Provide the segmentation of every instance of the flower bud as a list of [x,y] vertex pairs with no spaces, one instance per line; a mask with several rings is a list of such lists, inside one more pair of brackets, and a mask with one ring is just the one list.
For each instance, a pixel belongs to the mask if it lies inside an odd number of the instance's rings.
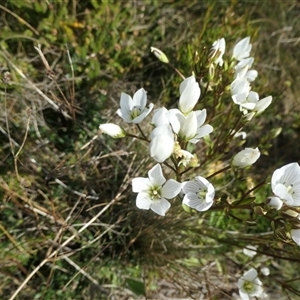
[[118,138],[122,138],[126,136],[126,133],[124,129],[117,125],[112,123],[107,123],[105,124],[101,124],[99,127],[99,128],[103,133],[107,134],[113,138],[117,139]]
[[270,269],[267,267],[262,267],[260,270],[263,275],[265,276],[269,276],[270,272]]
[[157,48],[153,47],[149,48],[151,49],[151,53],[152,51],[154,55],[162,62],[168,64],[169,62],[169,61],[166,55],[162,51]]
[[244,168],[249,166],[253,164],[257,161],[260,156],[260,152],[258,148],[253,149],[251,148],[245,148],[245,149],[239,152],[235,155],[233,156],[231,164],[234,167],[240,168]]

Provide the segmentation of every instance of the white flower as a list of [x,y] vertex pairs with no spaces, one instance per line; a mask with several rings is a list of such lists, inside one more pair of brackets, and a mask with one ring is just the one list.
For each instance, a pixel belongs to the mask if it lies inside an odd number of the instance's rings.
[[148,108],[146,106],[147,102],[147,98],[146,91],[142,88],[141,88],[134,94],[133,98],[127,94],[122,92],[120,100],[120,109],[118,109],[117,114],[121,117],[122,117],[125,122],[138,124],[139,123],[150,113],[153,108],[153,104],[151,103]]
[[245,58],[249,57],[252,46],[250,43],[250,37],[246,37],[237,43],[234,47],[233,51],[233,55],[232,57],[237,60],[240,61]]
[[194,76],[190,76],[182,81],[180,85],[180,91],[179,108],[181,112],[185,115],[192,111],[196,104],[199,98],[201,93],[199,85]]
[[210,134],[213,130],[213,128],[211,125],[207,124],[204,125],[204,123],[206,119],[207,113],[206,114],[206,109],[201,109],[203,110],[199,110],[195,111],[195,112],[197,119],[197,130],[196,134],[193,139],[192,138],[189,142],[196,144],[199,140],[205,136]]
[[282,200],[289,206],[300,206],[300,167],[298,163],[290,163],[276,170],[273,174],[271,180],[271,185],[273,193]]
[[251,245],[247,245],[243,250],[243,252],[246,256],[253,257],[257,254],[256,249],[257,251],[257,246]]
[[148,173],[148,178],[139,177],[132,180],[132,186],[133,192],[138,193],[136,200],[136,204],[138,208],[147,210],[150,209],[159,215],[164,216],[166,212],[171,206],[167,199],[171,199],[178,195],[181,189],[181,183],[169,178],[168,182],[163,175],[162,170],[160,164],[156,164]]
[[271,104],[272,100],[272,96],[269,96],[259,100],[259,94],[253,91],[250,91],[245,101],[240,103],[240,107],[244,114],[248,114],[248,110],[252,111],[256,114],[260,114],[261,113]]
[[299,246],[300,246],[300,229],[291,229],[291,236],[294,242]]
[[177,158],[181,158],[178,163],[178,166],[182,165],[186,168],[188,166],[194,167],[198,164],[198,160],[196,155],[194,155],[189,152],[185,150],[179,149],[176,153]]
[[154,112],[152,119],[152,124],[156,127],[158,127],[162,125],[166,125],[170,124],[172,127],[173,131],[177,134],[179,131],[181,126],[178,117],[177,119],[177,115],[178,113],[182,115],[182,114],[178,109],[174,109],[168,110],[164,107],[157,109]]
[[244,168],[253,164],[257,161],[260,156],[260,152],[258,148],[252,149],[254,148],[245,148],[245,149],[239,152],[235,155],[233,156],[232,161],[231,163],[233,167]]
[[226,43],[224,38],[221,38],[214,42],[210,51],[210,56],[215,64],[219,64],[219,66],[222,66],[223,64],[223,56],[225,52]]
[[152,158],[158,162],[163,162],[172,155],[174,148],[175,141],[174,140],[174,135],[171,129],[170,125],[162,125],[157,127],[151,132],[150,137],[151,140],[149,148],[150,150],[150,155]]
[[230,87],[231,91],[232,98],[234,102],[235,103],[239,105],[240,105],[245,102],[249,94],[251,88],[250,85],[249,81],[245,78],[240,78],[238,77],[232,82]]
[[186,141],[188,141],[192,139],[196,136],[197,130],[197,117],[195,112],[193,111],[187,115],[187,116],[180,119],[181,127],[179,132],[179,136],[183,138]]
[[250,70],[251,67],[253,63],[254,59],[253,57],[249,57],[240,61],[235,67],[236,72],[235,73],[235,78],[244,78],[248,80],[250,82],[254,81],[258,75],[258,72],[255,70]]
[[249,300],[251,296],[252,297],[259,297],[262,295],[263,291],[262,287],[262,283],[257,276],[258,275],[256,270],[252,268],[251,269],[244,273],[242,277],[239,279],[237,284],[239,289],[239,293],[242,300]]
[[103,133],[107,134],[112,137],[115,138],[122,138],[126,136],[126,133],[124,129],[117,125],[112,123],[108,123],[104,124],[101,124],[99,127],[99,128]]
[[188,181],[182,183],[182,190],[185,195],[183,199],[183,204],[184,204],[199,211],[206,211],[212,206],[215,194],[215,190],[213,185],[207,180],[201,176],[197,176],[194,180]]
[[173,110],[171,110],[175,116],[179,119],[180,125],[179,136],[185,141],[187,141],[195,144],[196,143],[203,137],[209,134],[213,131],[213,127],[211,125],[207,124],[203,125],[206,119],[206,109],[194,111],[189,113],[186,117],[179,110],[173,109]]

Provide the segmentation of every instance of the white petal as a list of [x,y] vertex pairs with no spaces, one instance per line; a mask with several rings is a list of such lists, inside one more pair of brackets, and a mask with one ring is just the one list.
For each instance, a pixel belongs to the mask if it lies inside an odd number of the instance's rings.
[[197,195],[192,193],[189,193],[184,196],[183,203],[190,207],[195,209],[198,211],[203,212],[201,211],[206,211],[212,206],[213,202],[206,202],[205,199],[200,199],[202,198],[197,197]]
[[164,107],[160,108],[155,110],[152,118],[152,122],[151,123],[156,127],[163,125],[165,125],[169,124],[168,114],[168,110]]
[[[241,290],[239,290],[239,294],[241,298],[241,300],[249,300],[250,299],[248,293],[245,292]],[[245,282],[243,281],[241,280],[241,282]]]
[[283,203],[281,199],[277,197],[271,197],[270,199],[269,197],[269,202],[267,204],[272,207],[276,209],[276,210],[280,210],[283,205]]
[[140,209],[144,209],[146,210],[150,209],[151,205],[152,205],[152,201],[150,197],[149,198],[149,194],[145,192],[142,192],[138,194],[136,200],[136,206]]
[[163,162],[172,155],[174,148],[174,138],[164,134],[163,135],[159,135],[154,137],[151,142],[150,145],[150,155],[155,161],[159,162]]
[[137,91],[136,92],[133,97],[133,106],[139,106],[143,109],[145,108],[147,101],[147,96],[146,91],[142,88]]
[[291,236],[294,242],[299,246],[300,246],[300,229],[292,229],[291,232]]
[[205,178],[201,176],[196,176],[195,178],[198,184],[201,188],[205,188],[208,187],[209,183],[210,184],[208,180]]
[[236,70],[240,70],[239,69],[247,67],[247,69],[250,69],[254,61],[254,58],[253,57],[250,57],[243,59],[240,61],[239,62],[235,67]]
[[199,85],[196,81],[194,76],[190,76],[192,77],[187,78],[181,83],[180,87],[180,91],[181,95],[179,101],[179,107],[180,111],[184,114],[188,114],[191,110],[192,111],[198,100],[200,96],[201,91]]
[[138,193],[142,191],[147,191],[151,189],[152,185],[149,179],[147,178],[137,177],[132,180],[132,188],[133,192]]
[[131,116],[130,111],[119,109],[118,108],[117,113],[125,122],[130,123],[132,122],[132,120]]
[[249,70],[245,75],[246,79],[250,82],[254,81],[257,77],[258,76],[258,72],[255,70]]
[[276,184],[273,190],[274,194],[280,198],[286,201],[287,205],[292,205],[293,203],[293,198],[289,192],[288,191],[286,186],[280,183]]
[[199,192],[199,185],[197,181],[195,180],[190,180],[192,181],[187,181],[182,183],[182,189],[184,194],[191,193],[195,193]]
[[131,97],[127,94],[122,92],[121,95],[120,101],[120,105],[122,112],[127,112],[131,111],[131,110],[133,106],[133,101]]
[[181,183],[178,182],[172,179],[169,179],[164,185],[162,188],[161,192],[161,196],[167,199],[171,199],[178,195],[181,190]]
[[[219,64],[221,67],[223,64],[223,53],[224,55],[226,45],[225,40],[226,39],[222,38],[214,42],[212,46],[210,56],[216,60],[212,61],[216,64]],[[215,56],[217,55],[218,55],[216,59]]]
[[246,109],[249,110],[253,110],[256,106],[256,104],[254,103],[249,102],[245,102],[240,104],[241,107]]
[[152,103],[150,103],[148,108],[144,108],[140,115],[133,119],[132,122],[132,123],[137,124],[141,122],[152,110],[154,106]]
[[202,203],[206,202],[202,199],[200,200],[198,196],[194,193],[189,193],[185,195],[183,199],[183,204],[184,204],[190,207],[195,209],[200,203],[201,200],[201,204]]
[[152,186],[159,187],[163,185],[166,181],[165,177],[163,175],[162,170],[160,164],[156,164],[153,168],[149,170],[148,174],[150,182],[151,182]]
[[300,179],[299,174],[300,176],[300,167],[298,163],[290,163],[276,170],[273,174],[271,179],[272,189],[278,183],[284,183],[284,182],[289,185],[299,181]]
[[249,269],[251,270],[246,271],[243,275],[243,279],[247,281],[251,281],[250,282],[254,280],[256,277],[257,279],[258,274],[257,271],[253,268]]
[[250,90],[248,97],[247,96],[247,101],[250,102],[257,103],[259,100],[259,96],[257,92],[251,91]]
[[250,87],[250,83],[244,78],[236,78],[232,83],[230,87],[231,89],[231,94],[232,96],[236,95],[245,94],[248,96],[249,93],[251,88]]
[[247,94],[246,92],[244,93],[232,95],[232,99],[234,103],[240,105],[246,101],[247,99],[248,92]]
[[173,130],[177,135],[180,130],[180,129],[184,123],[186,119],[186,118],[183,114],[179,109],[170,109],[169,112],[169,120],[171,124]]
[[197,118],[195,112],[190,112],[186,118],[186,119],[180,130],[179,135],[186,141],[188,141],[195,137],[195,136],[197,132]]
[[181,95],[183,93],[185,89],[187,89],[189,85],[191,85],[196,82],[196,80],[194,76],[190,76],[190,77],[185,78],[180,84],[179,90]]
[[155,137],[161,135],[171,135],[169,136],[173,138],[173,134],[171,128],[169,124],[164,124],[166,125],[162,125],[154,128],[150,134],[150,138],[151,140]]
[[181,126],[181,121],[183,125],[183,123],[185,119],[184,115],[177,109],[170,109],[168,113],[169,121],[172,127],[173,130],[177,135],[179,131]]
[[202,109],[204,110],[199,110],[195,111],[195,112],[197,119],[197,126],[199,127],[203,125],[206,119],[207,114],[206,109]]
[[282,199],[286,200],[288,205],[296,206],[300,204],[300,166],[296,163],[290,163],[276,170],[273,174],[271,180],[271,184],[274,194]]
[[159,200],[152,201],[151,208],[151,210],[158,214],[162,216],[164,216],[166,212],[170,207],[171,205],[166,199],[162,198]]
[[208,186],[207,185],[207,190],[206,199],[205,199],[207,203],[213,202],[215,195],[215,189],[214,187],[210,182]]
[[203,137],[211,133],[212,131],[213,133],[213,127],[211,125],[207,124],[197,129],[197,133],[195,137],[191,140],[189,141],[192,143],[196,143]]
[[257,111],[257,115],[258,114],[264,111],[272,102],[272,96],[268,96],[268,97],[261,99],[257,104],[255,108],[255,110]]
[[233,58],[240,61],[241,60],[245,58],[249,57],[252,46],[250,43],[250,37],[247,37],[243,39],[236,44],[233,51]]

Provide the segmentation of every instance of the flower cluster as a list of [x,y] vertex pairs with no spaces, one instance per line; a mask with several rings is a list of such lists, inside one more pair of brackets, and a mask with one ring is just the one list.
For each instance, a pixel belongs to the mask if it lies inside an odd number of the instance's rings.
[[[165,107],[155,110],[152,120],[152,124],[154,128],[150,135],[151,140],[150,147],[150,156],[159,163],[163,162],[173,154],[176,141],[183,142],[187,142],[195,144],[203,137],[211,133],[213,130],[212,126],[208,124],[204,124],[206,119],[206,109],[193,111],[193,110],[199,99],[201,93],[199,85],[193,75],[183,80],[183,81],[180,85],[179,109],[173,109],[167,110]],[[193,157],[186,153],[185,158],[189,156]]]
[[[198,163],[197,155],[185,150],[188,144],[196,144],[204,137],[208,135],[213,131],[213,127],[205,122],[207,116],[206,109],[198,110],[194,110],[201,94],[199,84],[193,75],[181,81],[179,89],[180,96],[178,108],[168,110],[164,107],[155,110],[152,119],[151,124],[153,128],[149,135],[149,140],[143,133],[143,139],[149,141],[149,154],[157,163],[162,163],[172,156],[176,163],[175,168],[180,168],[195,167]],[[141,209],[150,209],[163,217],[170,206],[168,199],[172,199],[181,192],[185,195],[183,199],[183,204],[187,205],[199,211],[204,211],[208,209],[212,206],[214,198],[215,190],[212,184],[202,177],[198,175],[194,180],[181,183],[171,179],[167,181],[163,175],[160,164],[156,164],[148,173],[148,178],[137,177],[132,180],[133,192],[139,193],[136,199],[136,206]],[[153,108],[153,104],[147,105],[147,95],[145,90],[142,88],[134,94],[133,98],[127,94],[121,93],[120,108],[117,113],[125,122],[137,124],[141,123]],[[108,134],[114,138],[122,138],[129,134],[121,127],[112,123],[100,124],[100,130],[104,133]],[[155,55],[159,54],[156,49]]]
[[[224,93],[230,89],[230,97],[246,117],[244,120],[249,121],[256,115],[264,111],[272,103],[272,96],[260,100],[258,94],[251,90],[251,84],[257,77],[257,71],[252,69],[254,59],[250,55],[251,48],[250,38],[246,37],[236,44],[229,60],[224,59],[226,44],[224,38],[219,39],[213,43],[206,61],[203,65],[207,67],[207,76],[199,78],[193,74],[186,78],[175,68],[178,74],[184,78],[179,87],[179,96],[177,108],[168,109],[164,107],[154,109],[153,103],[147,104],[147,93],[142,87],[132,97],[125,93],[121,93],[120,106],[116,114],[127,123],[137,126],[139,134],[133,133],[116,124],[110,123],[100,125],[100,131],[115,138],[131,137],[148,143],[148,155],[156,162],[148,172],[148,177],[137,177],[132,179],[132,191],[137,194],[136,206],[140,209],[152,211],[160,216],[165,216],[171,205],[172,199],[176,197],[180,198],[182,206],[187,206],[202,213],[214,206],[216,189],[209,179],[221,172],[219,171],[206,178],[192,170],[199,170],[202,162],[198,157],[196,152],[203,144],[211,142],[210,134],[215,130],[206,120],[209,112],[202,106],[205,101],[198,102],[204,99],[208,91],[212,91],[219,81],[213,81],[217,68],[226,70],[231,69],[227,74],[233,74],[231,84],[224,87]],[[271,180],[274,196],[270,197],[268,205],[279,211],[283,207],[300,207],[300,166],[296,163],[292,163],[275,171]],[[252,268],[243,274],[237,283],[240,296],[243,300],[263,296],[262,282],[258,279],[257,271]],[[233,156],[228,165],[222,170],[235,169],[232,173],[236,174],[236,168],[247,168],[256,162],[260,156],[260,149],[247,147]],[[153,54],[163,63],[170,65],[170,61],[161,50],[151,47]],[[293,240],[300,246],[300,225],[290,229],[290,233]],[[230,136],[236,138],[241,135],[244,140],[247,136],[241,126],[237,126]],[[248,245],[244,250],[245,255],[252,257],[256,255],[257,246]],[[162,167],[168,168],[174,174],[174,179],[166,179]],[[153,114],[147,125],[143,127],[139,125],[151,113]],[[223,144],[216,137],[215,141],[221,148]],[[203,78],[208,78],[208,82],[205,86]],[[206,88],[201,94],[200,85]],[[216,122],[215,127],[223,127]],[[150,130],[145,134],[145,128]],[[218,201],[223,201],[221,196]]]
[[[158,163],[148,173],[148,178],[134,178],[132,182],[133,192],[138,193],[136,200],[137,207],[141,209],[150,209],[163,217],[170,206],[169,200],[180,194],[183,204],[199,211],[206,211],[214,204],[215,188],[207,179],[201,176],[192,176],[191,180],[181,181],[181,174],[199,165],[197,155],[191,151],[199,141],[213,132],[213,128],[210,124],[206,124],[207,112],[206,108],[196,109],[201,93],[199,83],[193,74],[180,82],[178,108],[168,109],[164,107],[153,110],[154,104],[147,105],[147,93],[142,87],[132,97],[125,93],[121,93],[120,106],[116,113],[127,123],[135,124],[140,132],[141,136],[130,133],[118,125],[110,123],[100,125],[100,131],[116,138],[122,138],[128,136],[137,138],[149,143],[149,156]],[[239,61],[234,67],[236,77],[231,85],[232,99],[243,108],[249,108],[248,102],[255,96],[250,91],[250,83],[257,75],[256,70],[249,70],[253,62],[253,58],[249,57],[251,48],[249,38],[245,38],[234,47],[231,62]],[[213,73],[216,67],[221,68],[224,64],[223,56],[225,52],[226,43],[223,37],[213,43],[208,58],[209,72]],[[231,161],[231,167],[238,168],[245,168],[256,162],[260,155],[259,149],[246,148],[232,157]],[[145,134],[139,124],[153,111],[151,122],[151,130],[150,134]],[[177,182],[173,179],[166,181],[160,164],[165,164],[175,172]],[[159,49],[151,47],[152,52],[162,62],[168,64],[170,63],[166,55]],[[254,110],[254,106],[250,109]]]
[[259,100],[259,94],[251,90],[250,83],[255,80],[258,74],[256,70],[252,70],[251,68],[255,59],[249,55],[252,48],[252,44],[250,44],[250,38],[246,37],[237,43],[234,48],[233,51],[232,59],[235,63],[234,70],[235,68],[235,79],[232,83],[230,87],[232,99],[239,106],[241,110],[248,120],[252,119],[253,116],[261,113],[271,104],[272,100],[272,95]]

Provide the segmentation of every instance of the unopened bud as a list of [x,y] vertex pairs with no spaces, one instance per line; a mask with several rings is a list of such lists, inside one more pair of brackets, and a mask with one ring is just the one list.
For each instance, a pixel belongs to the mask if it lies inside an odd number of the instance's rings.
[[99,127],[99,128],[103,133],[107,134],[113,138],[122,138],[126,136],[126,133],[124,129],[117,125],[112,123],[107,123],[105,124],[101,124]]
[[246,148],[233,156],[231,163],[232,166],[238,168],[244,168],[249,166],[255,163],[260,156],[260,150],[259,152],[258,148],[252,149],[254,148]]
[[162,62],[168,64],[169,62],[168,58],[167,57],[164,52],[163,52],[157,48],[153,47],[151,47],[151,53],[152,51],[154,55]]

